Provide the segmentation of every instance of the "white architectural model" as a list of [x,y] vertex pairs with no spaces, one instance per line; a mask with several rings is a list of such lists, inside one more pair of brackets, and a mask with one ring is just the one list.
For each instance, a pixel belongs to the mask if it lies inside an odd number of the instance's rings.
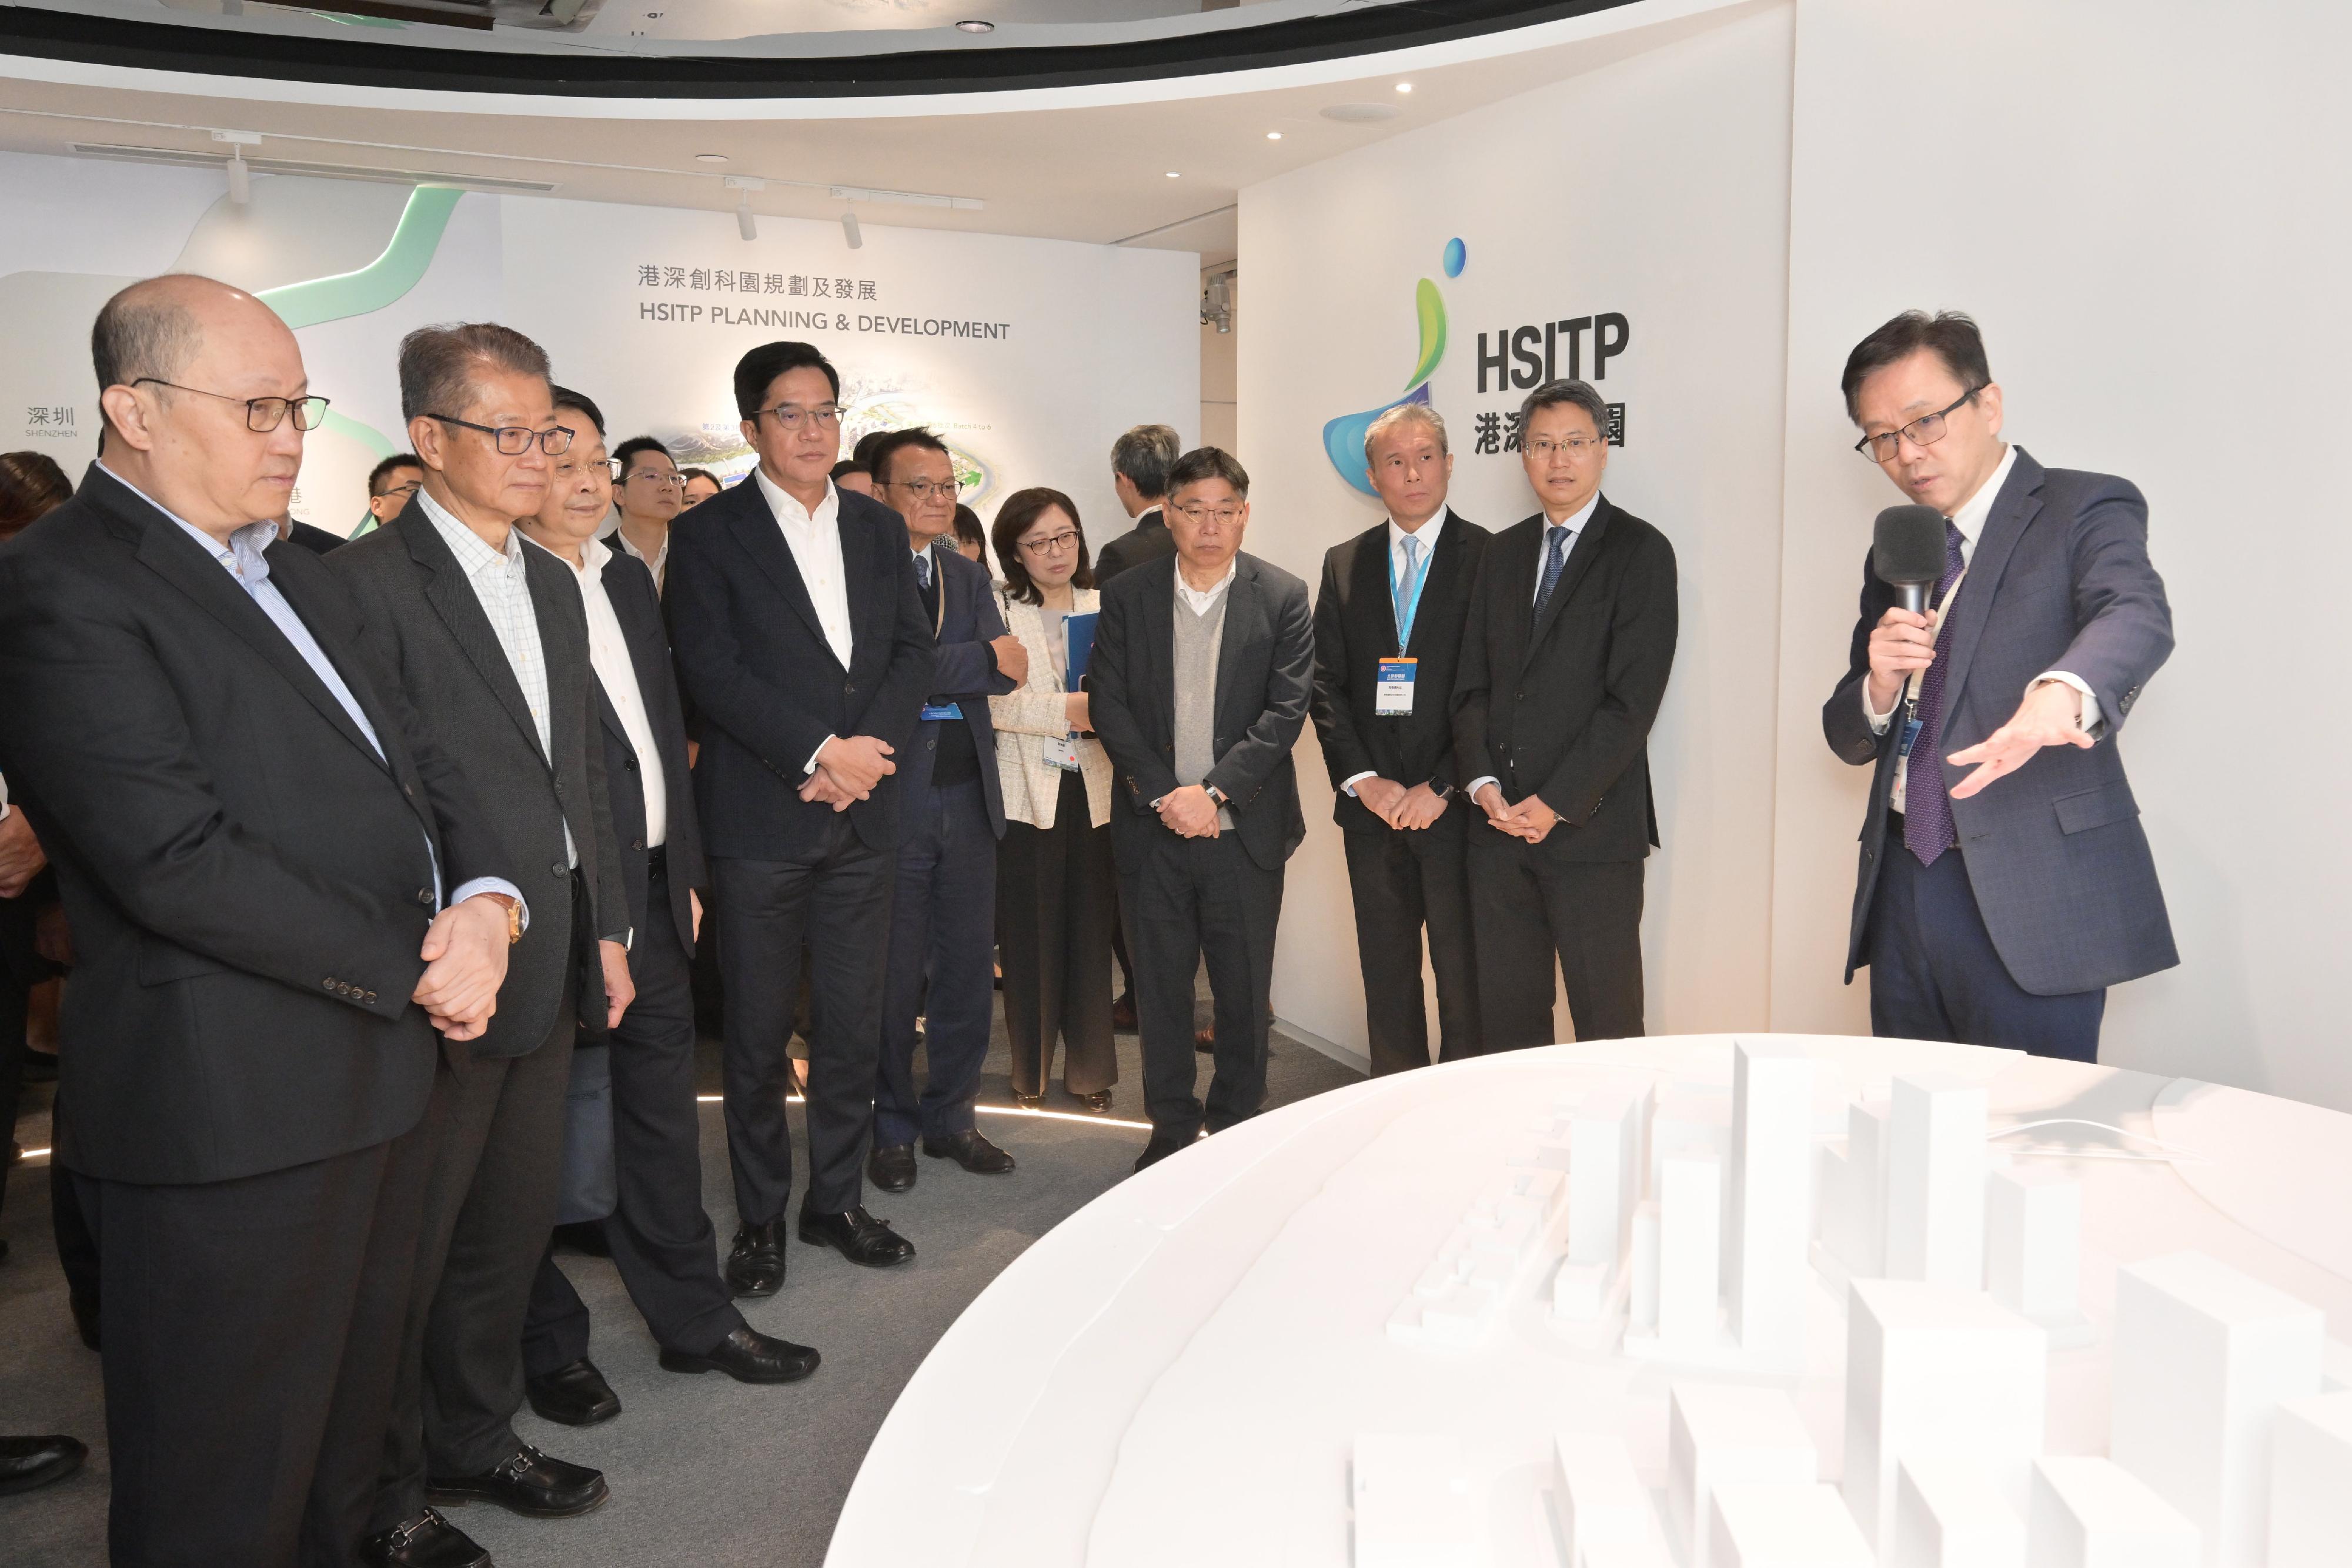
[[2201,1559],[2199,1529],[2145,1483],[2111,1460],[2095,1458],[2053,1458],[2036,1461],[2029,1529],[2032,1568],[2195,1568]]
[[1912,1074],[1894,1078],[1884,1206],[1884,1269],[1886,1278],[1921,1281],[1974,1290],[1982,1287],[1986,1170],[1986,1092],[1983,1086],[1942,1074]]
[[1713,1490],[1708,1560],[1713,1568],[1874,1568],[1875,1559],[1833,1488],[1825,1484],[1790,1485],[1726,1482]]
[[1649,1492],[1637,1477],[1623,1441],[1615,1436],[1564,1431],[1555,1437],[1552,1505],[1568,1563],[1577,1568],[1600,1568],[1605,1563],[1663,1565],[1665,1561]]
[[2274,1428],[2269,1509],[2269,1568],[2339,1568],[2352,1546],[2352,1392],[2337,1392],[2286,1402],[2280,1406]]
[[1907,1455],[1897,1468],[1894,1543],[1884,1562],[1886,1568],[2026,1568],[2028,1561],[2024,1520],[1990,1469],[1961,1454]]
[[1457,1437],[1443,1435],[1358,1434],[1355,1442],[1351,1475],[1355,1568],[1476,1568],[1478,1534]]
[[2029,1165],[1993,1168],[1988,1176],[1986,1207],[1986,1289],[2004,1306],[2049,1330],[2054,1344],[2087,1341],[2090,1326],[2078,1303],[2081,1264],[2081,1185],[2079,1180],[2045,1166]]
[[1812,1282],[1809,1259],[1812,1165],[1811,1105],[1816,1064],[1791,1043],[1774,1041],[1741,1044],[1735,1048],[1729,1221],[1725,1233],[1723,1271],[1730,1332],[1749,1367],[1795,1373],[1804,1368],[1806,1310]]
[[1789,1396],[1774,1389],[1677,1382],[1670,1394],[1666,1509],[1668,1533],[1685,1568],[1710,1568],[1713,1490],[1723,1484],[1762,1483],[1809,1487],[1818,1479],[1818,1450]]

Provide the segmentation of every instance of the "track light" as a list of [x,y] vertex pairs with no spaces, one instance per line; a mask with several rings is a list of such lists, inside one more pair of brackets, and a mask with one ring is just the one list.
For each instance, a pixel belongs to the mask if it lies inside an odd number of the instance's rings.
[[863,242],[860,223],[854,210],[845,210],[841,216],[841,222],[847,247],[854,250],[862,248]]
[[231,146],[231,156],[226,167],[228,197],[233,204],[241,207],[249,204],[251,193],[249,166],[243,159],[243,148],[259,145],[261,138],[258,133],[215,130],[211,132],[212,141]]
[[764,189],[765,182],[758,178],[730,175],[723,178],[723,187],[739,191],[736,215],[740,236],[748,243],[758,238],[755,216],[751,208],[748,196],[751,191]]
[[1219,334],[1230,334],[1234,329],[1230,283],[1235,273],[1230,270],[1212,275],[1205,285],[1200,310],[1200,320],[1202,325],[1213,325]]

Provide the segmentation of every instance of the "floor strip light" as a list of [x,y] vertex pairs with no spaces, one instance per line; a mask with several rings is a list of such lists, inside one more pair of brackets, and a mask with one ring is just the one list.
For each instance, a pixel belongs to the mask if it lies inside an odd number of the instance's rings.
[[[1066,1121],[1092,1125],[1104,1125],[1147,1131],[1152,1128],[1149,1122],[1117,1118],[1088,1113],[1076,1113],[1015,1106],[1004,1106],[982,1103],[973,1108],[982,1113]],[[719,1103],[724,1099],[720,1094],[697,1095],[698,1102],[703,1103]],[[805,1104],[804,1096],[788,1093],[786,1103]]]

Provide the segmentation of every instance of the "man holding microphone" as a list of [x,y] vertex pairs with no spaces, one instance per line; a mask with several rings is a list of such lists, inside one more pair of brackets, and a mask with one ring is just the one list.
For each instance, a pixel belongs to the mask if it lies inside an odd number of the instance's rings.
[[1869,966],[1874,1034],[2025,1049],[2038,1054],[2095,1061],[2106,988],[2179,962],[2152,858],[2114,737],[2172,645],[2168,602],[2146,551],[2147,504],[2129,481],[2098,474],[2047,468],[2001,439],[2002,405],[1976,324],[1966,315],[1910,311],[1885,323],[1853,350],[1842,381],[1847,409],[1864,436],[1855,445],[1913,502],[1944,514],[1947,555],[1926,615],[1905,610],[1867,565],[1847,673],[1822,710],[1826,740],[1844,762],[1876,765],[1864,825],[1846,973]]

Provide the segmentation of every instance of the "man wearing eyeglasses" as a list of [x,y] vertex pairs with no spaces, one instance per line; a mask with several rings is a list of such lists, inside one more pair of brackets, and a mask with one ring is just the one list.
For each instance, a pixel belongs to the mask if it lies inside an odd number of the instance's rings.
[[573,432],[555,419],[544,351],[511,329],[482,323],[418,329],[402,340],[398,374],[409,435],[425,473],[421,489],[394,521],[327,558],[366,612],[366,647],[383,680],[399,686],[482,799],[488,824],[522,861],[531,902],[489,1030],[471,1048],[436,1159],[409,1321],[410,1340],[367,1557],[383,1563],[464,1562],[467,1540],[425,1504],[485,1500],[533,1518],[577,1514],[602,1504],[608,1491],[598,1471],[550,1458],[518,1437],[511,1421],[526,1396],[520,1343],[531,1282],[557,1210],[570,1065],[576,1031],[600,1040],[630,1003],[628,889],[611,822],[583,601],[568,569],[547,552],[526,548],[513,523],[537,513]]
[[617,476],[614,487],[615,519],[604,536],[609,544],[645,564],[653,577],[657,594],[665,585],[671,523],[684,507],[685,482],[667,447],[653,436],[642,435],[623,442],[613,455]]
[[1875,766],[1864,822],[1845,977],[1868,966],[1874,1034],[2014,1048],[2077,1061],[2095,1061],[2106,988],[2179,963],[2154,862],[2114,737],[2174,643],[2165,588],[2147,556],[2147,504],[2128,480],[2045,467],[2002,438],[2002,400],[1976,324],[1963,314],[1909,311],[1884,324],[1852,350],[1842,381],[1847,412],[1864,434],[1855,448],[1911,500],[1945,515],[1946,560],[1925,616],[1904,609],[1866,563],[1848,672],[1822,710],[1826,739],[1841,760]]
[[1647,853],[1659,841],[1646,746],[1671,671],[1679,630],[1675,553],[1662,531],[1612,504],[1600,489],[1608,462],[1606,402],[1591,384],[1569,379],[1538,385],[1521,405],[1522,467],[1542,510],[1494,537],[1483,558],[1455,684],[1454,759],[1464,788],[1485,818],[1470,827],[1469,869],[1482,1025],[1487,1051],[1552,1042],[1557,957],[1579,1041],[1638,1037],[1645,1032],[1640,930]]
[[369,476],[368,514],[372,521],[371,528],[382,527],[399,516],[423,484],[424,467],[413,453],[398,453],[379,461]]
[[73,927],[77,966],[60,1063],[65,1118],[53,1180],[68,1185],[97,1243],[112,1492],[108,1555],[114,1564],[349,1563],[359,1547],[381,1462],[435,1142],[453,1105],[457,1061],[490,1022],[508,968],[510,912],[525,877],[474,790],[396,685],[381,680],[355,642],[367,619],[326,562],[278,538],[276,525],[327,400],[310,392],[297,340],[266,305],[227,285],[182,274],[133,285],[107,302],[91,334],[106,446],[76,496],[0,549],[0,749],[10,810],[36,820]]
[[898,769],[932,684],[934,647],[902,518],[877,500],[840,491],[828,476],[840,454],[839,374],[812,344],[778,340],[751,350],[736,365],[733,387],[744,437],[760,459],[751,476],[683,515],[673,528],[666,608],[684,694],[701,718],[695,789],[713,880],[726,998],[725,1106],[740,1225],[726,1272],[739,1296],[770,1296],[782,1287],[793,1163],[785,1104],[802,947],[810,951],[814,1002],[806,1109],[810,1181],[797,1217],[798,1236],[868,1268],[905,1263],[915,1249],[862,1205],[862,1166],[874,1113],[891,893],[899,841]]
[[[901,516],[926,615],[937,640],[937,669],[896,782],[901,796],[874,1136],[867,1177],[885,1191],[905,1191],[916,1182],[915,1146],[981,1176],[1010,1173],[1014,1159],[977,1130],[973,1111],[992,1029],[997,844],[1005,824],[988,697],[1013,692],[1027,675],[1027,653],[1003,624],[987,571],[958,553],[953,534],[959,484],[949,448],[927,429],[892,432],[872,450],[877,496]],[[919,1012],[928,1081],[919,1086],[914,1065]]]

